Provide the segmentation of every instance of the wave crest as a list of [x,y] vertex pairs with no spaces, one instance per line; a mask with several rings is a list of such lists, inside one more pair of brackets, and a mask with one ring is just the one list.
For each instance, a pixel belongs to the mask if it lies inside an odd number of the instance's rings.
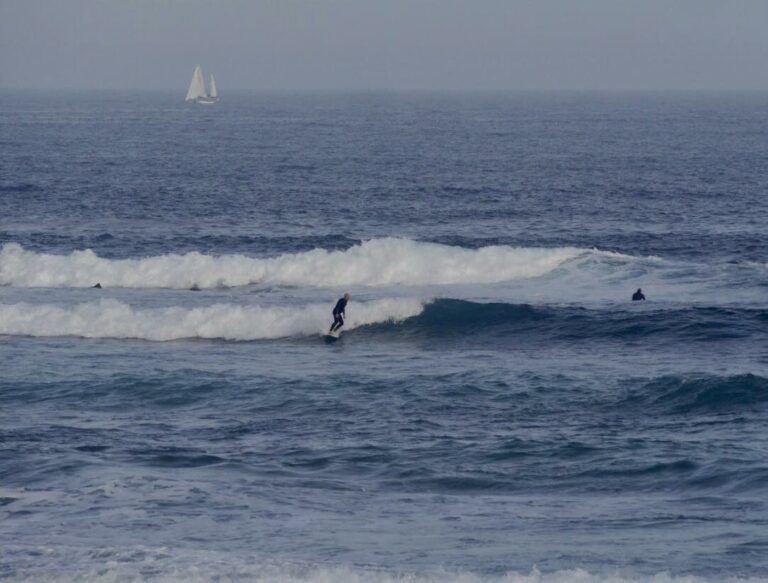
[[[74,336],[90,338],[132,338],[159,341],[194,338],[238,340],[251,340],[320,334],[326,330],[331,320],[329,304],[313,304],[297,307],[268,307],[221,304],[196,308],[173,307],[154,309],[138,309],[112,298],[64,307],[55,305],[13,304],[0,304],[0,334],[38,336]],[[383,299],[369,302],[357,302],[349,312],[344,329],[353,329],[360,326],[388,321],[397,321],[422,313],[423,302],[411,299]]]
[[98,282],[107,287],[140,288],[188,288],[195,285],[201,288],[228,287],[255,284],[326,287],[462,284],[494,283],[545,275],[565,262],[590,251],[573,247],[547,248],[518,248],[506,246],[492,246],[473,249],[394,238],[383,238],[368,241],[341,251],[318,249],[300,253],[285,254],[270,258],[256,258],[243,255],[208,255],[197,252],[163,255],[137,259],[109,259],[97,256],[92,250],[79,250],[66,255],[43,254],[26,250],[16,243],[5,244],[0,251],[0,284],[22,287],[89,287]]

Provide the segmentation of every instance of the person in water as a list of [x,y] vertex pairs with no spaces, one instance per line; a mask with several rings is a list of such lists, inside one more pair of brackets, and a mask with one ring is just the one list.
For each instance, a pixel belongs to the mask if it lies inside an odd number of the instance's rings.
[[641,288],[637,288],[639,289],[634,293],[632,297],[632,301],[642,301],[647,299],[643,293]]
[[332,333],[340,329],[344,324],[345,309],[348,301],[351,299],[351,295],[347,292],[343,297],[339,299],[334,308],[332,313],[334,318],[334,321],[330,328],[329,333]]

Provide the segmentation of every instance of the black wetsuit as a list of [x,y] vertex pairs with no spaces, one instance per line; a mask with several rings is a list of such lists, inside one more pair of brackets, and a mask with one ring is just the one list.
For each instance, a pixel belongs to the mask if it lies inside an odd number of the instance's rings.
[[646,299],[643,293],[639,290],[633,294],[632,299],[634,301],[641,301]]
[[344,322],[345,308],[347,304],[347,300],[343,297],[339,299],[333,310],[334,321],[330,329],[330,332],[337,330],[343,326]]

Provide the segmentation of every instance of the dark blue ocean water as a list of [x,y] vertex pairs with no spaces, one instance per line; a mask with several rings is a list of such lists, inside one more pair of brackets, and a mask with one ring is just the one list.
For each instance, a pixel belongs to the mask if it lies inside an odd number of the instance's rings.
[[[45,580],[316,581],[698,582],[768,580],[768,98],[759,94],[226,95],[217,106],[188,106],[175,94],[4,92],[0,105],[0,578]],[[332,305],[344,291],[353,293],[340,341],[324,343]],[[649,300],[628,301],[639,286]]]

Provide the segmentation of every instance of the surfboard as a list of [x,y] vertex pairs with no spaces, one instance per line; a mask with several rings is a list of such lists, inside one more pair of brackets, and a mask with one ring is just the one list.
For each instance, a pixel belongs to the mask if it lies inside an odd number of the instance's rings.
[[342,331],[338,330],[331,333],[327,333],[324,337],[326,343],[329,344],[336,342],[340,337],[341,332]]

